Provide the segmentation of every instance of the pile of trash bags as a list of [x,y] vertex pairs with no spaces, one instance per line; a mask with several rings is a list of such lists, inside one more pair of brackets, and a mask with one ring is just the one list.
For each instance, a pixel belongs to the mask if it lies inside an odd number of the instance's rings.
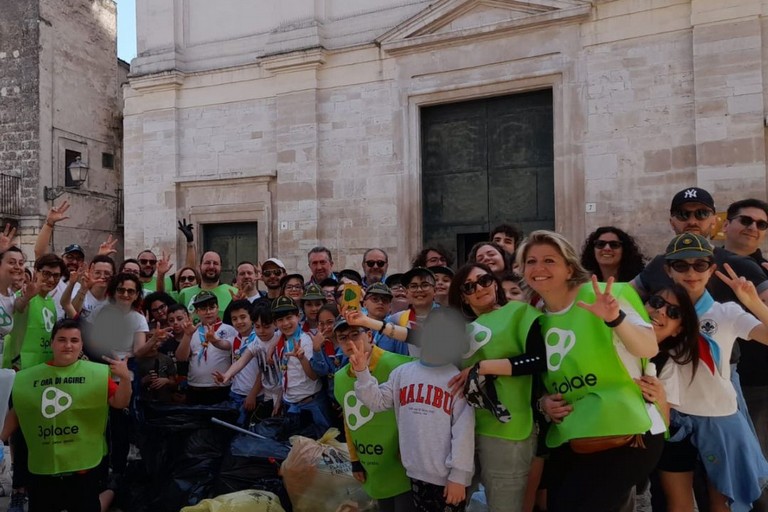
[[297,423],[295,419],[271,418],[253,426],[247,431],[233,426],[239,413],[227,404],[209,406],[165,405],[145,404],[143,423],[137,441],[141,456],[141,460],[131,461],[117,504],[127,512],[177,512],[182,509],[188,512],[236,512],[240,510],[302,512],[345,512],[377,510],[375,500],[370,499],[352,475],[348,449],[345,443],[338,440],[339,430],[320,431],[310,422]]

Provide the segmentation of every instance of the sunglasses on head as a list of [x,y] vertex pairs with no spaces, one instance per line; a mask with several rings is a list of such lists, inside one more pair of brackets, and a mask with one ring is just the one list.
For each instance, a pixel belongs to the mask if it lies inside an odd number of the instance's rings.
[[155,265],[157,262],[157,260],[155,259],[139,259],[139,263],[143,265]]
[[474,281],[468,281],[462,284],[460,288],[461,293],[465,295],[471,295],[475,293],[478,286],[482,288],[486,288],[495,282],[493,275],[489,274],[483,274]]
[[679,319],[681,316],[681,314],[679,306],[674,305],[665,300],[662,296],[658,295],[653,295],[649,298],[648,303],[653,309],[658,310],[666,307],[666,316],[673,320]]
[[620,249],[623,245],[621,241],[617,241],[611,240],[613,241],[599,240],[599,239],[594,241],[594,247],[598,249],[603,249],[607,246],[614,250]]
[[674,271],[681,273],[686,273],[691,267],[698,273],[703,273],[707,271],[713,264],[713,262],[708,260],[696,260],[693,264],[682,260],[675,260],[669,263],[669,265]]
[[262,276],[266,277],[270,277],[274,276],[276,277],[282,275],[282,269],[276,269],[272,270],[264,270],[261,272]]
[[368,260],[364,263],[370,268],[372,268],[375,266],[379,268],[383,268],[387,263],[386,261],[380,260]]
[[673,213],[673,215],[677,220],[682,221],[687,221],[692,215],[698,220],[704,220],[708,218],[713,215],[712,211],[708,209],[697,209],[693,211],[685,211],[679,210]]
[[768,229],[768,221],[763,220],[759,219],[755,219],[749,216],[745,215],[737,215],[728,219],[729,221],[738,220],[744,227],[748,227],[754,224],[759,231],[764,231]]

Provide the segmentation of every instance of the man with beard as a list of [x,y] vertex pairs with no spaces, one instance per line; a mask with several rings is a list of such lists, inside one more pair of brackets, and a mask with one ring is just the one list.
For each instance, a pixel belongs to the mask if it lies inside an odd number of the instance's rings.
[[259,269],[252,262],[244,261],[238,264],[236,271],[236,287],[238,290],[238,294],[252,303],[263,296],[258,289],[258,282],[260,275]]
[[280,284],[282,279],[286,274],[286,268],[282,261],[276,258],[268,258],[261,266],[261,279],[264,283],[267,289],[266,294],[256,301],[254,304],[262,302],[271,308],[271,302],[281,295],[281,288]]
[[179,302],[187,306],[190,312],[195,311],[192,303],[194,299],[200,291],[207,291],[215,295],[218,300],[219,310],[218,314],[219,318],[223,318],[223,313],[226,308],[232,299],[232,295],[237,293],[237,289],[230,285],[221,283],[220,279],[222,267],[221,257],[216,251],[207,251],[201,257],[199,270],[202,280],[201,285],[183,289],[180,293]]
[[365,251],[363,258],[363,274],[364,272],[363,287],[365,288],[376,283],[382,282],[386,279],[386,275],[388,268],[388,255],[383,249],[377,248],[372,248]]
[[[137,255],[137,260],[140,266],[139,277],[142,284],[142,289],[145,295],[157,291],[157,278],[155,274],[158,258],[151,250],[147,249]],[[165,276],[165,290],[173,290],[173,282],[170,276]]]

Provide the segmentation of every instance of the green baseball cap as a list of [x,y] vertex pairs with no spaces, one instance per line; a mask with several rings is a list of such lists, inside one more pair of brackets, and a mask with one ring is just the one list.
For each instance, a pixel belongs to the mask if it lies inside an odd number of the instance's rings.
[[709,258],[713,257],[713,248],[707,239],[700,235],[692,233],[684,233],[677,236],[668,244],[665,254],[665,260],[678,260],[692,258]]

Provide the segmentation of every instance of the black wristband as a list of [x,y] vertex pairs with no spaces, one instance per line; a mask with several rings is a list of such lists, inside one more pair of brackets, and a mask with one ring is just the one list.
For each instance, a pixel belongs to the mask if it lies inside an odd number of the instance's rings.
[[353,461],[352,460],[351,465],[352,472],[365,472],[365,470],[361,462],[359,461]]
[[387,325],[387,323],[386,322],[382,320],[382,325],[380,329],[378,330],[378,334],[382,335]]
[[623,322],[626,317],[626,313],[622,310],[619,311],[619,316],[614,320],[609,322],[607,321],[603,322],[609,327],[614,328],[618,326]]

